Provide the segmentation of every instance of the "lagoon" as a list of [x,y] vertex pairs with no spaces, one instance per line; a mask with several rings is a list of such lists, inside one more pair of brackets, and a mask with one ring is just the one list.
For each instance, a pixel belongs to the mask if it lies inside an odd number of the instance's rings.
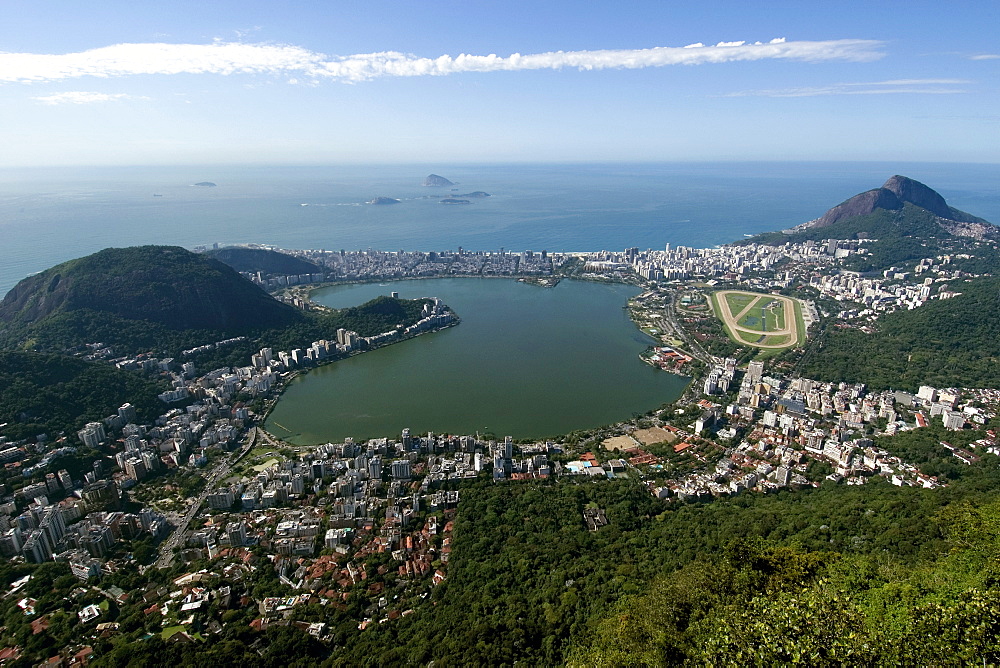
[[334,308],[352,306],[396,290],[402,298],[439,297],[463,319],[457,326],[326,365],[299,376],[289,384],[265,425],[274,434],[296,444],[398,436],[404,427],[413,433],[490,434],[520,438],[541,438],[619,421],[677,399],[689,380],[655,369],[639,360],[638,354],[655,342],[637,329],[622,306],[639,291],[633,286],[567,281],[549,289],[506,279],[455,278],[402,281],[383,284],[353,284],[320,289],[313,293],[313,300]]

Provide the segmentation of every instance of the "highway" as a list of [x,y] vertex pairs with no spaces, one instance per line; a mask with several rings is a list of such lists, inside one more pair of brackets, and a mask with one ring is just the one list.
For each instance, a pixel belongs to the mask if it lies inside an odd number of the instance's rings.
[[218,483],[226,479],[229,475],[234,465],[254,448],[258,435],[258,430],[255,426],[249,430],[245,443],[239,452],[234,452],[220,460],[206,475],[206,483],[199,495],[191,504],[179,523],[168,538],[162,542],[159,548],[159,555],[154,565],[157,568],[169,568],[173,563],[175,556],[174,549],[177,545],[183,547],[186,540],[187,529],[192,519],[197,515],[209,494],[214,491]]
[[715,363],[716,358],[708,353],[704,348],[678,321],[675,302],[678,293],[673,293],[667,301],[664,310],[664,316],[660,323],[661,331],[668,332],[673,332],[674,337],[684,342],[685,351],[706,364],[711,365]]

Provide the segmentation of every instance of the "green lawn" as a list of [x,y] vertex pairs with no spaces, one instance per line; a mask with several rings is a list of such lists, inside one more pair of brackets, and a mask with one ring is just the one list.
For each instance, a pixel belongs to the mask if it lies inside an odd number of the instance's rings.
[[758,296],[735,294],[727,294],[725,298],[731,314],[734,316],[741,312],[744,308],[758,299]]
[[182,625],[178,625],[164,628],[161,634],[162,639],[166,640],[178,633],[184,631],[186,627]]
[[779,301],[768,309],[764,307],[775,300],[765,297],[760,297],[747,313],[737,322],[740,326],[762,332],[776,331],[784,328],[785,324],[784,305]]
[[795,308],[794,308],[797,327],[797,338],[796,345],[803,345],[806,340],[806,327],[804,321],[804,317],[802,313],[802,306],[797,300],[794,302]]
[[[728,294],[725,302],[733,316],[750,306],[749,311],[738,322],[739,326],[752,330],[752,332],[730,331],[728,327],[722,327],[732,340],[742,345],[774,345],[786,347],[801,345],[805,342],[805,330],[801,307],[797,300],[792,299],[793,314],[787,314],[784,302],[771,295],[753,294]],[[793,338],[787,335],[775,336],[768,333],[786,328],[789,317],[794,317],[797,328],[797,336]],[[714,292],[711,296],[711,303],[718,317],[722,319],[720,310],[722,303]],[[765,349],[760,352],[765,358],[777,353],[781,349]],[[777,302],[770,309],[762,308],[772,302]],[[761,334],[766,337],[760,342]]]
[[269,468],[275,464],[281,463],[279,459],[273,458],[252,467],[255,472],[259,473]]

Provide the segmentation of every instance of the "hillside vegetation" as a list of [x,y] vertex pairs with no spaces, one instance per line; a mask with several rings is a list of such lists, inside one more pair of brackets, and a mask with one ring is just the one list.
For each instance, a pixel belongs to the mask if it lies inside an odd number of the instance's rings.
[[787,231],[760,234],[739,243],[779,244],[830,239],[854,240],[859,239],[877,240],[866,245],[869,254],[851,256],[845,263],[846,268],[861,271],[879,270],[915,259],[934,256],[939,253],[978,245],[977,240],[997,239],[1000,235],[1000,229],[980,218],[949,206],[941,195],[927,186],[912,179],[897,175],[890,178],[882,187],[861,193],[830,209],[820,218]]
[[949,288],[962,294],[951,299],[930,301],[918,309],[897,311],[887,315],[876,323],[877,331],[871,334],[856,330],[829,329],[821,334],[799,369],[804,376],[856,383],[863,382],[876,389],[890,388],[916,390],[920,385],[978,387],[1000,387],[1000,278],[993,277],[953,283]]
[[280,252],[264,249],[237,247],[227,247],[208,251],[204,255],[218,260],[231,267],[238,272],[243,272],[286,275],[292,275],[322,273],[325,269],[304,259]]
[[8,345],[48,335],[51,329],[58,329],[62,338],[73,333],[94,340],[106,339],[117,330],[138,321],[144,329],[169,331],[208,330],[236,335],[257,329],[286,326],[303,320],[303,316],[295,309],[280,302],[221,262],[177,247],[145,246],[128,248],[112,248],[58,265],[21,281],[0,301],[0,335]]
[[167,387],[136,372],[119,370],[109,365],[59,355],[0,351],[0,423],[7,423],[0,433],[13,441],[46,433],[52,440],[62,431],[73,433],[87,422],[101,419],[115,413],[122,404],[129,402],[135,405],[142,420],[149,421],[161,412],[163,404],[155,396]]
[[220,261],[173,247],[150,246],[107,250],[56,266],[20,282],[0,303],[0,348],[58,352],[77,349],[85,343],[100,342],[112,347],[118,356],[151,351],[163,356],[179,357],[182,350],[243,335],[247,340],[213,353],[201,354],[194,360],[200,366],[230,366],[247,364],[251,354],[265,346],[280,350],[306,346],[314,340],[335,338],[337,328],[351,329],[366,337],[417,321],[425,300],[401,300],[383,296],[360,306],[329,312],[303,312],[278,301]]

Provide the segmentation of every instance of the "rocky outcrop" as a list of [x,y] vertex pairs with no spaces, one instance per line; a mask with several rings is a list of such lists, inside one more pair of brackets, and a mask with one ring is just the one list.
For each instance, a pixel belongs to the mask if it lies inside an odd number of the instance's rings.
[[904,176],[894,175],[884,183],[881,189],[889,191],[895,195],[901,202],[908,202],[927,210],[942,218],[949,218],[951,214],[951,209],[940,194],[924,184]]
[[429,187],[442,187],[455,185],[454,183],[444,177],[434,174],[430,174],[424,179],[423,185]]
[[900,211],[908,204],[933,214],[939,227],[949,234],[980,239],[1000,237],[1000,229],[982,219],[949,206],[943,197],[933,189],[920,182],[901,175],[894,175],[885,182],[882,187],[861,193],[830,209],[820,218],[792,229],[796,230],[827,227],[843,221],[871,214],[877,210]]
[[904,204],[895,193],[884,188],[878,188],[861,193],[834,207],[829,210],[811,226],[816,227],[824,227],[849,218],[870,214],[877,208],[892,210],[900,210]]

